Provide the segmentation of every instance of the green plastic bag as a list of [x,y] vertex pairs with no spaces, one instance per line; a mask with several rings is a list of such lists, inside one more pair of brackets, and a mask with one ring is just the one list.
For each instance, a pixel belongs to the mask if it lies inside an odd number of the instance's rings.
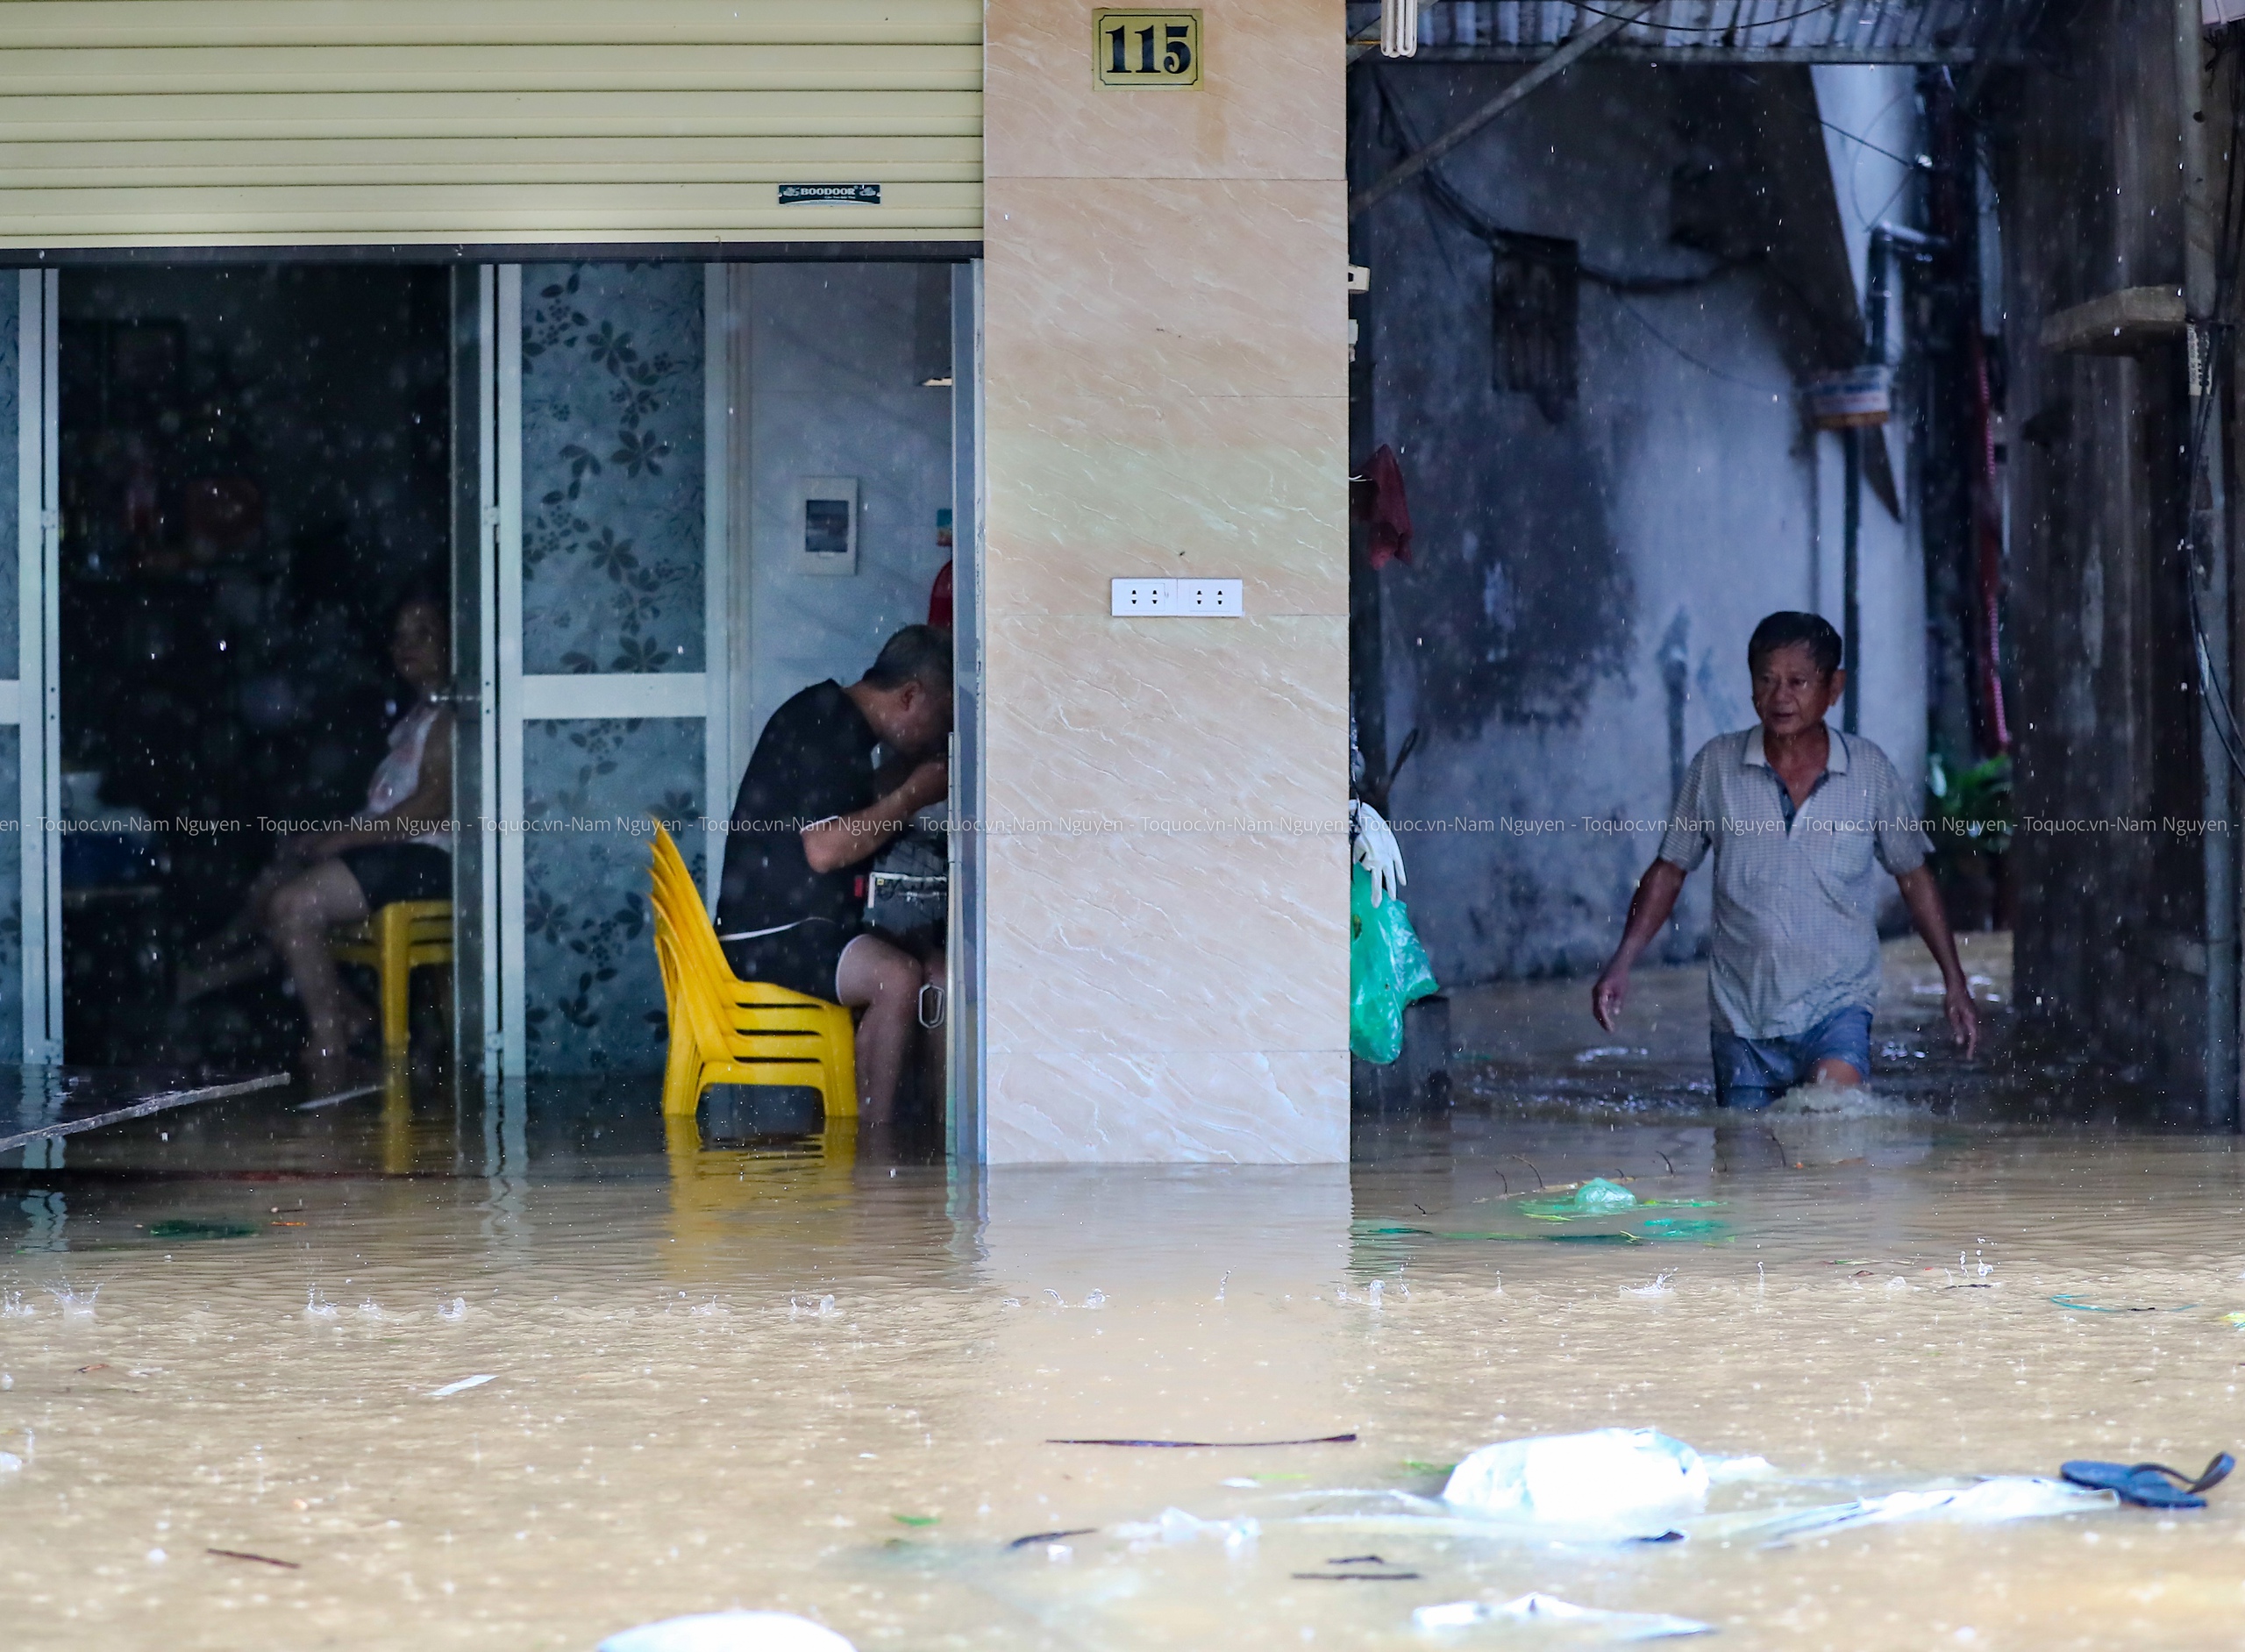
[[1400,1055],[1403,1041],[1403,1012],[1406,1005],[1439,991],[1429,958],[1411,925],[1404,902],[1390,897],[1373,906],[1372,879],[1363,866],[1353,865],[1351,892],[1351,998],[1350,1045],[1353,1056],[1378,1065],[1390,1065]]

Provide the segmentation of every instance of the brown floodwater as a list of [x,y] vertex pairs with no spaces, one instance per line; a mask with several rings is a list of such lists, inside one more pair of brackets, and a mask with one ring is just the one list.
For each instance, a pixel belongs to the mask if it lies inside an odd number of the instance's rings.
[[[1418,1631],[1413,1607],[1543,1591],[1579,1603],[1703,1619],[1737,1648],[2234,1647],[2245,1633],[2245,1485],[2186,1515],[2122,1508],[1997,1526],[1892,1525],[1775,1546],[1703,1532],[1664,1545],[1543,1544],[1414,1525],[1390,1491],[1430,1495],[1463,1454],[1495,1439],[1622,1424],[1655,1426],[1711,1454],[1761,1454],[1784,1478],[1715,1492],[1715,1507],[1821,1504],[1961,1475],[2052,1472],[2069,1456],[2198,1463],[2243,1442],[2245,1170],[2233,1141],[1900,1107],[1894,1116],[1720,1119],[1680,1105],[1583,1122],[1475,1108],[1367,1132],[1359,1164],[1324,1170],[1025,1170],[977,1175],[860,1160],[852,1143],[815,1136],[726,1150],[662,1136],[648,1097],[595,1088],[468,1100],[366,1098],[311,1111],[256,1096],[89,1136],[0,1185],[0,1448],[24,1461],[0,1481],[0,1642],[12,1648],[585,1648],[634,1622],[742,1604],[816,1616],[866,1648],[1408,1648],[1578,1644],[1561,1630]],[[1595,1175],[1623,1179],[1643,1203],[1614,1217],[1550,1221],[1550,1189]],[[1251,1544],[1132,1535],[1168,1508],[1260,1523]],[[1346,1434],[1353,1443],[1183,1449],[1051,1443],[1082,1437],[1247,1442]]]

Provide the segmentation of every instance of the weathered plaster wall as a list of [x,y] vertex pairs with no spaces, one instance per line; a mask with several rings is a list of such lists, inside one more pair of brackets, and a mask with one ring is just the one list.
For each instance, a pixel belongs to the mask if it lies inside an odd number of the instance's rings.
[[[1752,721],[1743,651],[1753,623],[1771,609],[1803,607],[1842,618],[1839,438],[1803,431],[1778,284],[1757,263],[1672,293],[1618,291],[1587,279],[1581,285],[1579,402],[1565,419],[1549,421],[1529,396],[1493,388],[1488,249],[1415,190],[1404,190],[1358,222],[1355,252],[1373,271],[1365,345],[1370,355],[1370,441],[1398,447],[1417,533],[1415,566],[1382,571],[1386,751],[1421,730],[1393,793],[1414,918],[1445,983],[1595,968],[1610,949],[1672,798],[1666,657],[1684,659],[1684,751]],[[1592,63],[1541,89],[1447,163],[1451,184],[1503,228],[1578,241],[1586,265],[1633,279],[1695,274],[1715,260],[1675,242],[1674,175],[1710,113],[1741,84],[1724,72]],[[1863,513],[1864,731],[1908,775],[1924,772],[1923,573],[1914,532],[1865,491]],[[1415,135],[1430,139],[1515,70],[1414,65],[1378,68]],[[1878,180],[1849,176],[1835,191],[1843,219],[1897,216],[1906,206]],[[1393,155],[1371,88],[1357,86],[1359,176]],[[1706,878],[1689,883],[1672,952],[1696,949],[1707,922]],[[1408,830],[1463,820],[1499,822],[1495,830]],[[1760,209],[1775,218],[1805,209],[1779,199]],[[1864,239],[1848,248],[1860,282]]]
[[[1343,33],[1341,0],[1211,0],[1204,8],[1204,82],[1195,90],[1103,91],[1094,82],[1092,9],[1054,0],[995,0],[988,6],[986,90],[986,536],[987,851],[987,1142],[992,1160],[1336,1160],[1347,1155],[1346,684],[1346,431]],[[1108,618],[1108,580],[1131,573],[1239,576],[1246,581],[1245,620],[1120,621]]]

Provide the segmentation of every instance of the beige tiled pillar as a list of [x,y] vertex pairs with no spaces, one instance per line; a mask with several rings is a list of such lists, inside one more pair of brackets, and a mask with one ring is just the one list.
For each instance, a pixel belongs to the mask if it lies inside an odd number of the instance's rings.
[[[1094,7],[1073,0],[988,0],[986,86],[987,716],[988,1148],[992,1161],[1333,1161],[1347,1157],[1347,623],[1344,52],[1342,0],[1205,0],[1202,84],[1191,89],[1103,90],[1094,78]],[[1115,620],[1108,616],[1110,577],[1148,574],[1244,578],[1245,620]]]

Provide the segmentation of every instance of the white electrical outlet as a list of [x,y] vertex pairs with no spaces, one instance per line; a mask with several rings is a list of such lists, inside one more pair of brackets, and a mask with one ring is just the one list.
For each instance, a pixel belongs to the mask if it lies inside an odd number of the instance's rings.
[[1183,616],[1235,617],[1244,616],[1244,581],[1237,579],[1181,579],[1176,581],[1177,591],[1174,612]]
[[1110,580],[1110,615],[1120,617],[1197,616],[1205,617],[1238,617],[1244,616],[1244,582],[1237,579],[1137,579],[1118,577]]
[[1110,613],[1112,616],[1136,617],[1166,616],[1175,611],[1178,580],[1167,578],[1138,579],[1115,578],[1111,580]]

